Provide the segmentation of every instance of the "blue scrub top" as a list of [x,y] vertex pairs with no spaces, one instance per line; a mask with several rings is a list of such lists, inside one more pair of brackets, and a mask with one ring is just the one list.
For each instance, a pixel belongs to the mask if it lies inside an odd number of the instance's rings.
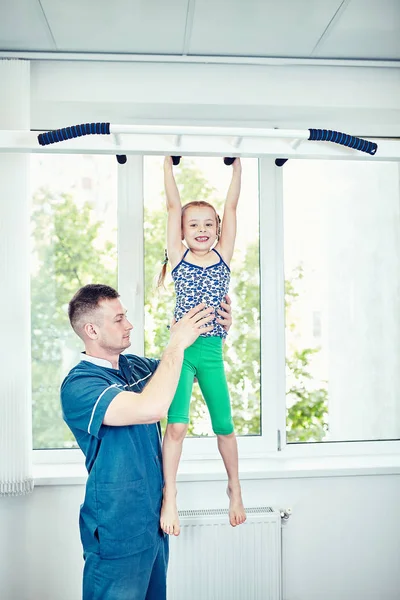
[[118,370],[111,368],[111,362],[90,357],[83,354],[81,362],[70,371],[61,386],[61,402],[64,420],[74,435],[86,458],[85,462],[88,473],[85,496],[80,513],[80,532],[84,551],[97,553],[104,558],[120,558],[134,554],[152,546],[163,533],[159,526],[163,484],[160,424],[121,426],[107,426],[103,424],[104,415],[113,398],[122,391],[141,392],[158,366],[159,361],[131,355],[120,355]]

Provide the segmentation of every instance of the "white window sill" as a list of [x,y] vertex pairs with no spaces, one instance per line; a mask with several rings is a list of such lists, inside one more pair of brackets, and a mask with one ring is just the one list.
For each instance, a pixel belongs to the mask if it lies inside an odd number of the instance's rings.
[[[240,480],[280,479],[306,477],[332,477],[378,475],[400,475],[400,455],[382,455],[380,456],[344,456],[291,458],[277,457],[242,459],[240,463]],[[86,470],[83,464],[75,464],[40,464],[34,465],[34,474],[35,486],[60,485],[85,485],[87,477]],[[227,479],[222,460],[210,460],[182,461],[178,472],[178,482],[214,481]]]

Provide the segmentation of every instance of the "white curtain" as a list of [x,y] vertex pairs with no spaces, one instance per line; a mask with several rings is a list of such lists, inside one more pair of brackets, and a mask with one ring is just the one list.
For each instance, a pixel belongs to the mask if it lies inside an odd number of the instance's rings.
[[[28,154],[0,152],[0,496],[26,494],[33,490],[32,463],[32,433],[30,311],[29,225],[29,213]],[[30,61],[11,59],[0,59],[0,130],[30,130]]]

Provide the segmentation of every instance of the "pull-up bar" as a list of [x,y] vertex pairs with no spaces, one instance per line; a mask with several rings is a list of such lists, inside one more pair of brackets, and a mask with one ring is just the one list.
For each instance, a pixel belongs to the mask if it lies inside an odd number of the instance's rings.
[[290,129],[211,126],[147,125],[118,125],[103,122],[80,124],[45,132],[0,130],[0,152],[36,152],[113,154],[118,156],[120,162],[126,162],[126,155],[214,156],[223,157],[273,157],[278,165],[283,163],[289,158],[323,158],[360,160],[362,155],[367,160],[375,157],[378,161],[398,160],[400,156],[400,142],[395,139],[366,139],[337,131],[322,129],[308,129],[302,130]]
[[176,136],[176,147],[180,147],[182,135],[201,136],[233,136],[235,140],[233,146],[239,149],[243,137],[268,138],[292,138],[296,140],[329,141],[373,155],[377,152],[377,143],[336,131],[322,129],[294,130],[266,129],[239,128],[209,127],[187,126],[189,127],[132,125],[112,125],[108,123],[86,123],[46,132],[38,135],[39,144],[43,146],[91,134],[108,135],[130,134],[149,135],[171,135]]

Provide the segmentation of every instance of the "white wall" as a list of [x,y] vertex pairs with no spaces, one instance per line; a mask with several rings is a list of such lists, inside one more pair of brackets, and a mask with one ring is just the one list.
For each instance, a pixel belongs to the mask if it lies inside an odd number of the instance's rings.
[[148,63],[86,63],[59,61],[38,61],[32,63],[31,114],[31,128],[36,129],[58,128],[82,122],[109,121],[114,124],[125,124],[147,122],[191,124],[200,121],[207,123],[289,128],[321,128],[341,130],[354,135],[375,135],[392,136],[400,134],[400,68],[388,68],[315,66],[284,66]]
[[[244,124],[257,126],[301,128],[316,127],[336,129],[355,135],[400,135],[400,69],[391,68],[283,66],[277,67],[220,65],[89,63],[50,62],[38,61],[31,65],[31,129],[57,128],[82,122],[104,120],[114,123],[153,122]],[[398,600],[400,596],[400,525],[397,513],[400,484],[400,475],[250,480],[244,481],[244,498],[248,506],[263,504],[293,508],[293,515],[284,529],[284,564],[285,600]],[[83,486],[37,487],[31,497],[0,499],[0,596],[2,600],[74,600],[80,598],[81,552],[78,534],[78,510],[83,494]],[[189,482],[180,484],[181,509],[225,506],[224,482],[202,483]]]
[[[400,476],[373,476],[248,480],[243,482],[244,499],[247,506],[270,505],[277,507],[292,507],[293,513],[283,529],[284,600],[398,600],[400,596],[400,522],[398,518],[398,499],[400,495]],[[82,560],[78,529],[78,510],[83,497],[83,486],[48,486],[36,488],[31,497],[3,499],[0,503],[0,576],[2,600],[79,600],[80,594]],[[181,483],[179,487],[180,509],[219,507],[226,507],[225,482]]]

